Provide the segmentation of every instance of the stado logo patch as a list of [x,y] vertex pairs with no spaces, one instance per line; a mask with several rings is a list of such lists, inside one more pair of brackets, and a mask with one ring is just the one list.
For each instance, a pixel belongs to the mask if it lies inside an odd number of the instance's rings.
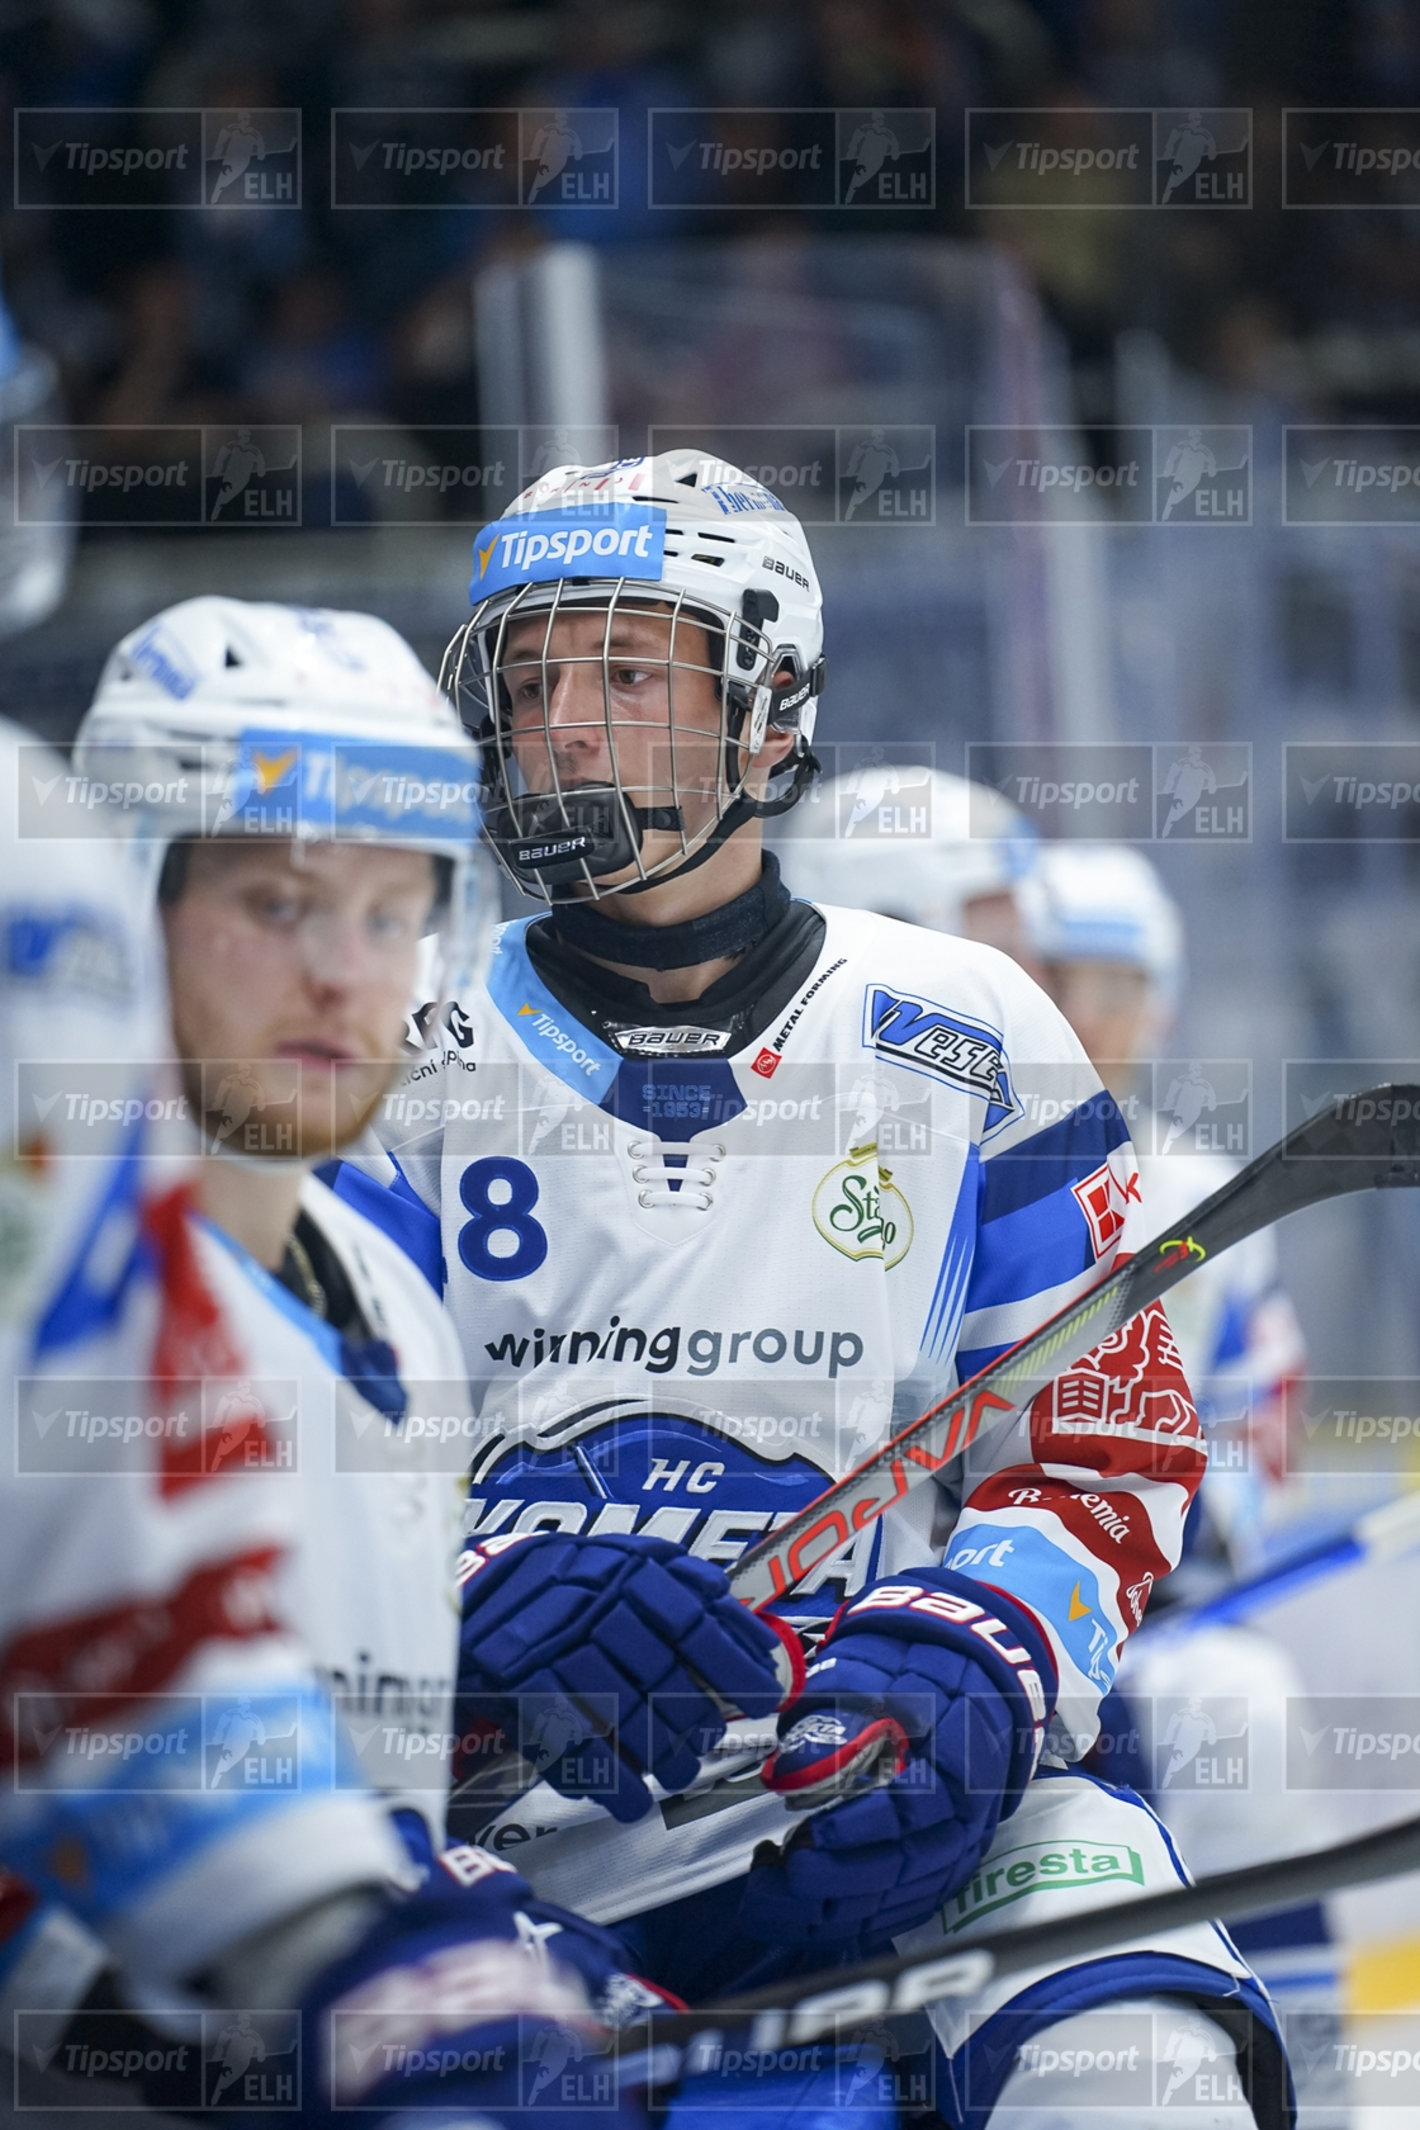
[[666,511],[659,507],[631,502],[524,514],[486,527],[475,540],[470,596],[473,603],[513,585],[582,576],[597,576],[659,581],[663,569]]

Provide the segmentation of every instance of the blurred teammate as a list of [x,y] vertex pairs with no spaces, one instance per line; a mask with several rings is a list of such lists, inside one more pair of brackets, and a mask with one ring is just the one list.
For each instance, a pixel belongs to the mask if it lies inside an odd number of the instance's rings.
[[[1206,1127],[1217,1097],[1201,1063],[1192,1059],[1155,1091],[1151,1066],[1171,1028],[1184,980],[1185,946],[1181,917],[1148,858],[1127,846],[1059,843],[1040,848],[1030,903],[1036,954],[1049,990],[1131,1122],[1150,1234],[1160,1232],[1227,1181],[1239,1164],[1206,1148]],[[1254,1566],[1286,1465],[1287,1386],[1304,1373],[1306,1356],[1300,1325],[1279,1280],[1275,1235],[1263,1230],[1190,1275],[1168,1298],[1168,1315],[1206,1428],[1243,1410],[1243,1422],[1214,1445],[1200,1500],[1215,1535],[1236,1570]]]
[[[0,1470],[0,1731],[21,1780],[0,1800],[9,2009],[27,2016],[22,2046],[83,2053],[94,2034],[134,2036],[102,1967],[111,1960],[146,2001],[357,2008],[390,1991],[421,2003],[427,1961],[446,1972],[442,2007],[406,2020],[405,2039],[511,2030],[517,2015],[583,2017],[589,2002],[574,1971],[521,1957],[523,1884],[490,1858],[402,1897],[416,1873],[350,1750],[321,1673],[351,1710],[375,1684],[402,1739],[426,1730],[443,1756],[454,1629],[435,1481],[379,1446],[403,1370],[461,1375],[437,1307],[409,1266],[344,1206],[330,1213],[302,1166],[346,1137],[394,1067],[425,916],[458,906],[470,804],[439,821],[402,808],[399,841],[381,840],[378,802],[361,816],[348,775],[391,771],[468,794],[460,735],[410,653],[380,624],[202,599],[127,638],[106,669],[72,777],[40,748],[9,745],[6,783],[29,809],[59,789],[123,785],[164,817],[129,815],[160,879],[189,1114],[201,1118],[203,1075],[239,1039],[291,1124],[278,1159],[212,1146],[195,1170],[200,1216],[143,1139],[185,1103],[156,1061],[168,1047],[151,938],[132,871],[110,844],[7,832],[0,875],[6,1147],[6,1452]],[[341,2096],[382,2112],[417,2094],[409,2083],[313,2042],[306,2107],[315,2121]],[[149,1414],[100,1460],[51,1425],[56,1398],[71,1422],[98,1407]],[[207,1402],[241,1385],[246,1455],[210,1461]],[[340,1430],[367,1413],[366,1474],[341,1475]],[[449,2082],[449,2105],[505,2103],[508,2080]],[[278,1740],[278,1773],[245,1762],[256,1739]],[[294,1239],[304,1298],[281,1285]],[[590,1939],[581,1960],[595,1977],[606,1958]],[[245,1779],[226,1780],[236,1745]]]
[[[1333,1830],[1316,1797],[1289,1785],[1286,1776],[1286,1705],[1304,1691],[1295,1664],[1267,1635],[1239,1625],[1188,1629],[1186,1603],[1222,1578],[1257,1565],[1285,1476],[1288,1389],[1306,1370],[1304,1335],[1279,1278],[1275,1235],[1264,1229],[1193,1272],[1168,1297],[1168,1313],[1210,1442],[1210,1462],[1189,1527],[1184,1564],[1125,1658],[1092,1765],[1153,1794],[1195,1872],[1216,1872],[1322,1845]],[[1031,907],[1045,982],[1129,1118],[1136,1143],[1148,1232],[1161,1233],[1235,1174],[1238,1162],[1197,1147],[1214,1108],[1214,1089],[1198,1060],[1151,1090],[1151,1066],[1172,1026],[1186,972],[1182,917],[1148,858],[1131,847],[1060,843],[1040,850]],[[1336,1962],[1326,1910],[1314,1902],[1299,1912],[1240,1925],[1235,1932],[1282,2006],[1314,2016],[1324,2040],[1337,2003]],[[1152,1632],[1161,1617],[1174,1632]]]
[[1023,889],[1034,864],[1037,845],[1034,827],[997,791],[945,772],[874,763],[815,786],[778,828],[774,840],[797,891],[812,900],[833,901],[996,947],[1038,976]]

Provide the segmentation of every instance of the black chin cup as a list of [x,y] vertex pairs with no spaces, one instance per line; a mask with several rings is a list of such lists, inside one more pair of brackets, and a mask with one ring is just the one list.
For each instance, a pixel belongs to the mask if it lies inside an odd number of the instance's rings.
[[588,877],[598,879],[635,865],[646,828],[680,830],[682,818],[678,807],[640,808],[622,800],[613,785],[591,785],[556,794],[524,794],[487,808],[486,830],[514,877],[534,892],[569,886]]

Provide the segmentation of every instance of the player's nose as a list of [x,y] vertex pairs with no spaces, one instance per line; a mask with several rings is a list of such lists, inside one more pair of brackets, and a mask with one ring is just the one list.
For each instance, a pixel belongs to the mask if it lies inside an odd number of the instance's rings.
[[546,699],[546,719],[549,729],[565,732],[581,727],[605,728],[605,695],[602,664],[599,658],[573,658],[563,659],[555,670],[555,678]]

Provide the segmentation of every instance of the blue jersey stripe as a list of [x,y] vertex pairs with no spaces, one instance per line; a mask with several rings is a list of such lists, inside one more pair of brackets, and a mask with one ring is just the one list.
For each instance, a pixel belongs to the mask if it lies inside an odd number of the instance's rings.
[[959,1348],[955,1357],[958,1381],[963,1383],[992,1363],[1017,1342],[1010,1341],[975,1349]]
[[1216,1369],[1242,1357],[1247,1352],[1249,1324],[1251,1311],[1249,1305],[1234,1297],[1230,1299],[1219,1324],[1209,1367]]
[[1032,1295],[1055,1288],[1089,1270],[1096,1263],[1090,1231],[1078,1201],[1067,1187],[985,1225],[979,1236],[974,1269],[966,1301],[966,1313],[1029,1299]]
[[982,1166],[979,1146],[970,1144],[939,1272],[921,1340],[923,1350],[944,1361],[952,1352],[965,1311],[966,1296],[973,1263],[979,1216]]
[[985,1224],[996,1220],[1091,1175],[1114,1149],[1128,1140],[1128,1130],[1113,1098],[1104,1090],[1065,1117],[1022,1143],[991,1155],[985,1166],[985,1185],[981,1217]]

